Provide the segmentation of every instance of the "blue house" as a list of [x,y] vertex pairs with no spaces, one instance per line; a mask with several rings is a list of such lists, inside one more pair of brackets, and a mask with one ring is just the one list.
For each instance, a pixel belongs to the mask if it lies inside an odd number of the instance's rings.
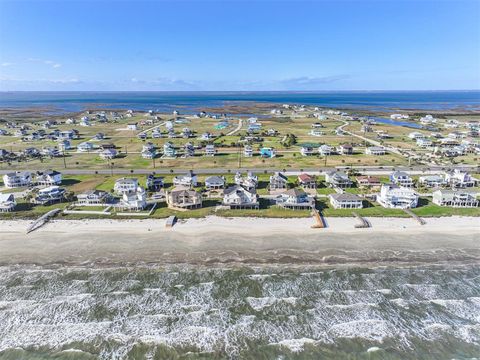
[[276,153],[274,149],[272,148],[266,147],[264,147],[260,149],[260,156],[266,158],[272,158],[276,156]]

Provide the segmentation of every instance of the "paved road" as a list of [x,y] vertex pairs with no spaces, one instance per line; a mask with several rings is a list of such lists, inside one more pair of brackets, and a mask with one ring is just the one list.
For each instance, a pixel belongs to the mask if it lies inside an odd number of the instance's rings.
[[237,127],[225,135],[229,136],[234,134],[240,130],[242,128],[243,124],[243,120],[241,119],[239,119],[239,122]]
[[[370,175],[386,175],[392,172],[393,169],[404,171],[412,175],[433,174],[441,173],[449,169],[459,168],[476,173],[480,172],[480,166],[472,165],[464,165],[460,166],[449,167],[435,166],[414,166],[410,167],[374,166],[354,166],[350,167],[344,166],[334,168],[330,167],[304,168],[287,168],[285,169],[277,168],[206,168],[194,169],[195,173],[200,174],[223,174],[234,173],[237,171],[245,171],[249,170],[258,173],[272,173],[276,171],[285,171],[287,174],[294,175],[304,172],[318,175],[335,169],[340,170],[353,169],[363,174]],[[59,168],[55,169],[66,175],[84,175],[93,174],[116,175],[139,174],[149,174],[153,172],[160,174],[183,174],[191,169],[180,168],[174,169],[163,167],[159,167],[155,169],[106,168],[97,170],[91,169],[79,169],[69,168],[63,169]],[[39,170],[44,170],[44,168],[29,168],[20,170],[33,172]],[[0,169],[0,176],[13,171],[6,169]]]
[[401,156],[403,156],[409,158],[397,148],[389,146],[382,145],[379,141],[376,141],[360,135],[354,133],[344,129],[346,126],[350,124],[348,121],[345,121],[343,125],[339,126],[340,127],[336,128],[342,131],[346,134],[356,137],[373,145],[383,147],[390,152],[394,153]]

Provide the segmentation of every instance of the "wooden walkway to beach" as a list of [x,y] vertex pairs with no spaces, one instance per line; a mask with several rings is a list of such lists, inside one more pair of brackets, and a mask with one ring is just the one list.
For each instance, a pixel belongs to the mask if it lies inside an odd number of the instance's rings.
[[62,210],[58,208],[50,211],[40,217],[36,220],[27,228],[26,232],[27,234],[39,228],[45,224],[46,223],[59,212]]
[[359,221],[359,223],[355,224],[354,227],[357,228],[367,228],[371,227],[371,224],[364,218],[359,215],[355,212],[352,212],[352,213]]
[[316,223],[315,224],[310,227],[312,228],[326,228],[326,224],[322,214],[318,211],[319,210],[314,209],[312,210],[312,214]]
[[404,212],[410,216],[415,220],[421,225],[425,225],[426,223],[426,221],[422,218],[415,214],[409,209],[403,209]]

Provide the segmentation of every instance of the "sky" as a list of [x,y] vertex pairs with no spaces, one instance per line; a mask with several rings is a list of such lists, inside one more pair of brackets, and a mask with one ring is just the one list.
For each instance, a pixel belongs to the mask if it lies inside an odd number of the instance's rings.
[[480,89],[480,0],[386,0],[288,1],[284,0],[146,1],[0,0],[0,91],[26,90],[61,91],[65,90],[122,91],[162,90],[169,91],[197,91],[376,90],[445,90]]

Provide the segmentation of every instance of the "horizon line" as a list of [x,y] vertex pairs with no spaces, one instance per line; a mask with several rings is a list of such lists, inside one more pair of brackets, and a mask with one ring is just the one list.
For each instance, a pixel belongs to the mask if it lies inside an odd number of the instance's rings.
[[337,92],[480,92],[480,88],[476,89],[395,89],[389,90],[375,89],[369,90],[363,89],[331,90],[0,90],[0,93],[41,93],[39,92],[48,93],[46,92],[55,93],[79,93],[84,92],[113,93],[135,92],[140,93],[158,93],[162,92],[167,93],[314,93]]

